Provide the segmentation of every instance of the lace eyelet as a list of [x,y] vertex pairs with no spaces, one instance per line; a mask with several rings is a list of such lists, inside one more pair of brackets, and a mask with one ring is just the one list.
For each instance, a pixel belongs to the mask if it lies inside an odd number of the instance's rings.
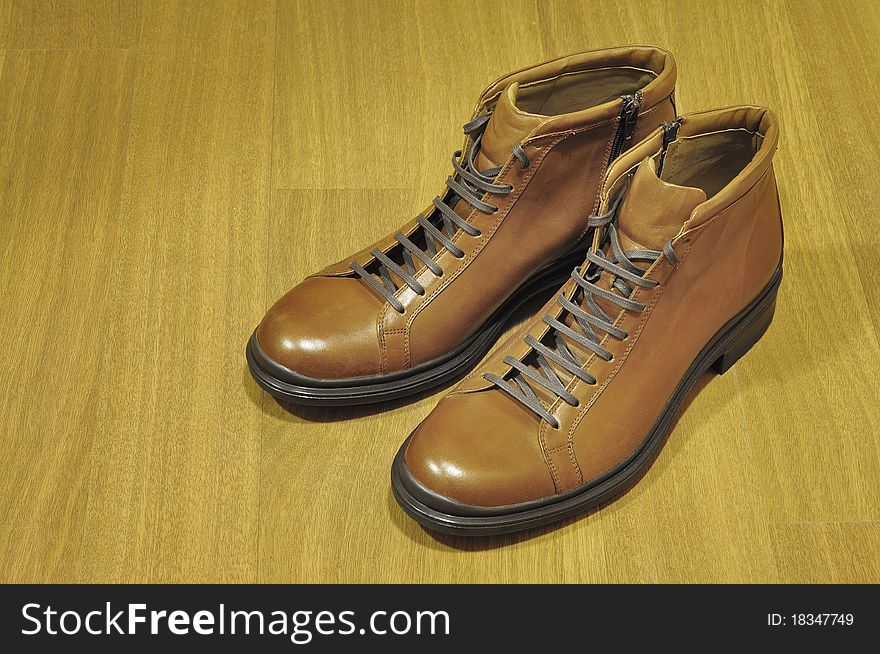
[[482,235],[482,231],[481,230],[477,230],[476,233],[472,234],[473,237],[476,238],[480,237]]

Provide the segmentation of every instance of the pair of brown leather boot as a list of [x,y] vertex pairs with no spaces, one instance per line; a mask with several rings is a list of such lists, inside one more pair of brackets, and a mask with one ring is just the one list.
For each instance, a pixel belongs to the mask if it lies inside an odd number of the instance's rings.
[[388,237],[305,279],[272,306],[248,342],[247,359],[255,380],[275,397],[293,403],[332,405],[376,402],[399,398],[439,385],[472,369],[496,340],[509,316],[526,300],[552,286],[560,289],[538,314],[452,390],[404,442],[392,466],[392,490],[403,509],[428,528],[459,534],[495,534],[529,528],[577,514],[617,496],[638,481],[662,447],[681,402],[700,375],[711,368],[722,374],[761,337],[772,319],[782,264],[782,224],[772,163],[778,132],[775,118],[765,107],[741,106],[676,117],[674,59],[658,47],[633,46],[589,52],[558,59],[505,76],[483,91],[443,190],[419,216]]

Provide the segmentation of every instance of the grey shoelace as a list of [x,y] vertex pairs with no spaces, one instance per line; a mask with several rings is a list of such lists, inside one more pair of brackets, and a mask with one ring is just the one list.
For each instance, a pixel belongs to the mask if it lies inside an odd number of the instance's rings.
[[[453,153],[452,162],[454,175],[447,178],[446,185],[450,193],[446,200],[436,196],[432,202],[436,210],[432,215],[441,219],[443,230],[428,217],[421,215],[416,219],[424,232],[426,248],[422,249],[400,231],[395,233],[395,238],[402,247],[403,266],[391,259],[388,255],[377,248],[370,252],[378,263],[378,273],[381,281],[354,260],[349,267],[377,291],[400,313],[404,313],[404,306],[394,295],[398,289],[391,276],[392,272],[419,295],[425,295],[425,289],[415,277],[417,270],[414,257],[421,261],[436,276],[442,276],[443,270],[433,258],[441,247],[445,247],[455,258],[463,258],[464,252],[452,240],[458,228],[471,236],[477,237],[482,233],[453,210],[459,200],[463,200],[474,209],[489,214],[497,212],[498,208],[482,200],[483,194],[507,195],[514,189],[511,185],[493,183],[501,169],[501,165],[480,171],[473,160],[479,151],[484,129],[490,118],[490,113],[471,120],[463,126],[464,133],[473,138],[473,142],[464,158],[460,150]],[[531,162],[521,146],[517,144],[511,149],[523,168],[527,168]]]
[[[542,320],[552,328],[555,349],[542,343],[531,335],[525,336],[525,341],[536,355],[541,373],[512,356],[507,356],[502,360],[517,372],[511,382],[495,374],[485,372],[484,377],[517,400],[555,428],[559,427],[558,420],[547,411],[531,384],[539,385],[571,406],[578,406],[579,400],[566,389],[566,385],[549,362],[551,362],[588,384],[596,385],[596,378],[582,369],[583,363],[566,344],[565,338],[570,339],[604,360],[609,361],[613,358],[611,353],[601,345],[601,338],[597,330],[620,340],[626,339],[628,334],[613,324],[614,317],[607,315],[596,301],[596,296],[622,309],[640,313],[646,306],[629,298],[635,287],[650,288],[657,286],[660,282],[643,278],[646,270],[635,265],[633,261],[653,262],[662,255],[675,265],[678,260],[670,241],[666,243],[662,251],[639,249],[623,251],[613,220],[622,196],[619,196],[606,214],[589,217],[589,226],[598,227],[607,226],[607,236],[610,242],[610,258],[600,250],[587,252],[587,261],[592,265],[584,278],[576,268],[570,276],[583,291],[582,307],[560,294],[556,300],[575,320],[582,333],[548,314]],[[616,293],[595,285],[603,270],[615,276],[610,286]]]

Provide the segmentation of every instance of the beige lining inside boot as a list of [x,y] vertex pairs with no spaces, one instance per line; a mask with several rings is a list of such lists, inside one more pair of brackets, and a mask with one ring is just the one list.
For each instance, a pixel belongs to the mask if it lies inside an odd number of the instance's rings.
[[654,72],[632,67],[609,67],[568,72],[549,79],[521,84],[517,100],[517,106],[520,110],[534,114],[550,116],[576,112],[616,99],[624,95],[632,94],[643,88],[657,77]]
[[763,138],[761,134],[742,128],[735,128],[677,138],[668,145],[660,177],[664,181],[673,184],[701,188],[706,194],[707,198],[714,196],[739,174],[752,160],[760,148]]

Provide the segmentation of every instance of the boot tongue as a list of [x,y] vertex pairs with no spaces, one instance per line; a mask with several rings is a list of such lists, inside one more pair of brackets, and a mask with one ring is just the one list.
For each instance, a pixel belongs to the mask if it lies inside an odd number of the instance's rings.
[[501,94],[483,134],[480,149],[475,160],[478,169],[482,170],[503,165],[511,155],[512,147],[524,140],[546,117],[524,112],[517,108],[516,104],[519,88],[518,83],[514,82]]
[[649,157],[640,163],[618,213],[618,229],[623,249],[644,248],[659,250],[672,238],[676,235],[695,207],[707,200],[706,195],[701,189],[676,185],[660,180],[657,176],[654,160]]

